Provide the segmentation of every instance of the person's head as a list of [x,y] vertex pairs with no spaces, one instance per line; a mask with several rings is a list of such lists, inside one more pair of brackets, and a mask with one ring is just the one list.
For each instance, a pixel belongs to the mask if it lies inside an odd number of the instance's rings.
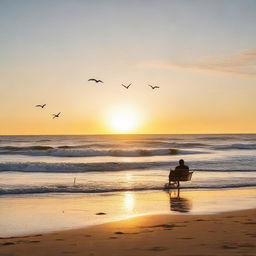
[[179,163],[182,167],[184,165],[184,161],[185,160],[181,159],[180,158]]

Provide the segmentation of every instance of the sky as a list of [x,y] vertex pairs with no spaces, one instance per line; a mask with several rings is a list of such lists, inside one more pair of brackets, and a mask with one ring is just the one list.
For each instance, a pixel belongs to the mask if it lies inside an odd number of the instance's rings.
[[[211,133],[256,133],[256,123],[256,1],[252,0],[169,0],[165,1],[137,0],[124,1],[110,0],[84,1],[48,0],[40,1],[18,0],[0,0],[0,134],[95,134],[118,133]],[[89,82],[90,77],[103,80],[104,84]],[[60,117],[52,120],[52,114],[61,112]],[[44,109],[35,107],[35,105],[47,103]],[[128,90],[120,85],[132,83]],[[160,88],[152,90],[149,85],[158,85]]]

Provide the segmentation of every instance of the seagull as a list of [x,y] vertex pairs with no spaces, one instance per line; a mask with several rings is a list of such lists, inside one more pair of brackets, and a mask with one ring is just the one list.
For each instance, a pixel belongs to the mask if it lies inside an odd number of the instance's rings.
[[161,87],[157,86],[147,85],[150,86],[154,91],[154,89],[159,88]]
[[123,84],[121,85],[127,89],[129,89],[129,88],[131,85],[131,83],[127,86]]
[[53,115],[53,119],[56,118],[58,118],[61,112],[57,113],[59,114],[51,114]]
[[103,81],[102,80],[92,79],[94,78],[87,80],[89,81],[93,81],[97,83],[100,83],[98,82],[103,83]]
[[41,105],[39,104],[34,107],[39,107],[43,108],[47,105],[45,104]]

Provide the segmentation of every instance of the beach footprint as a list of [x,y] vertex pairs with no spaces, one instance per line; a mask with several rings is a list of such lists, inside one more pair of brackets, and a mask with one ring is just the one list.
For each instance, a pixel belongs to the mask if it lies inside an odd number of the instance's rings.
[[15,245],[15,243],[11,242],[6,242],[1,244],[3,245],[1,246],[6,246]]
[[168,248],[159,246],[155,246],[148,249],[150,251],[163,251],[168,250]]
[[28,243],[40,243],[40,241],[38,240],[30,240],[32,241],[28,241]]
[[238,248],[237,244],[231,243],[224,243],[226,244],[222,245],[222,248],[225,249],[237,249]]

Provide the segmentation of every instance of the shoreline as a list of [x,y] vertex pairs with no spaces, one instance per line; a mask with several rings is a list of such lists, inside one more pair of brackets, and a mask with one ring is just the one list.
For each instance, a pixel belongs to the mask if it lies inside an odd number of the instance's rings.
[[115,221],[103,224],[82,228],[27,236],[23,236],[8,238],[1,238],[0,243],[0,254],[3,255],[56,255],[86,255],[90,256],[105,255],[121,255],[125,256],[134,255],[149,255],[157,253],[161,255],[196,255],[244,255],[251,256],[256,253],[255,241],[256,237],[255,227],[256,221],[256,209],[227,212],[225,213],[203,215],[147,215],[134,217],[119,221]]
[[[126,189],[122,190],[104,191],[97,191],[87,192],[79,191],[65,192],[42,192],[14,193],[6,193],[0,194],[0,198],[5,198],[33,196],[33,197],[38,196],[38,197],[42,196],[63,195],[97,195],[106,194],[127,193],[150,193],[165,192],[169,190],[164,188],[159,189],[161,188],[154,189],[150,188],[148,189]],[[252,185],[248,184],[250,185],[241,186],[237,185],[238,186],[234,186],[212,187],[181,187],[178,189],[182,192],[203,191],[214,191],[235,190],[241,190],[252,189],[256,189],[256,185],[252,184]],[[178,190],[175,188],[173,189],[168,189],[173,191]]]

